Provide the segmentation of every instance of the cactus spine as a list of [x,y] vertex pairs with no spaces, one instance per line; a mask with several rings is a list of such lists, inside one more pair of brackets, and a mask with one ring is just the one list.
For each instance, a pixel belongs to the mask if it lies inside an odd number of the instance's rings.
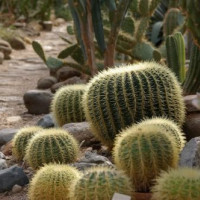
[[71,189],[71,199],[76,200],[95,200],[111,200],[115,192],[123,194],[132,196],[133,188],[131,182],[128,177],[127,178],[125,174],[120,171],[106,167],[95,167],[97,168],[92,168],[86,171],[84,175],[74,183],[73,187]]
[[85,85],[70,85],[72,86],[67,86],[63,87],[57,91],[53,99],[51,109],[52,107],[52,112],[55,119],[58,125],[61,126],[67,123],[74,122],[81,122],[85,120],[85,116],[83,110],[81,102],[82,100],[82,96],[85,90]]
[[134,186],[135,184],[136,191],[141,192],[147,192],[152,185],[154,179],[162,170],[166,170],[171,167],[176,167],[178,163],[178,155],[179,151],[174,141],[174,137],[161,127],[159,126],[134,126],[134,125],[121,132],[121,133],[116,139],[116,140],[113,152],[114,158],[115,163],[118,168],[124,170],[128,176],[132,179]]
[[166,42],[167,58],[167,62],[169,67],[176,75],[181,83],[185,80],[185,50],[184,39],[181,33],[174,33],[176,34],[167,37]]
[[44,130],[40,127],[35,126],[31,126],[29,127],[25,127],[19,130],[17,133],[14,137],[12,144],[13,144],[12,152],[14,156],[15,156],[17,160],[23,160],[23,159],[25,155],[25,150],[31,138],[35,135],[39,133],[39,131]]
[[32,138],[29,145],[28,146],[26,152],[25,159],[32,168],[36,169],[46,164],[55,162],[56,163],[70,163],[74,162],[77,158],[78,154],[78,145],[75,139],[67,132],[61,129],[57,129],[53,128],[52,129],[44,130],[40,132],[41,133],[37,135]]
[[91,124],[94,133],[102,142],[111,147],[113,146],[113,141],[116,135],[124,128],[140,121],[145,118],[150,118],[154,116],[165,116],[173,120],[181,126],[184,121],[185,113],[185,109],[181,93],[181,89],[180,86],[172,72],[165,67],[153,62],[145,62],[137,64],[110,69],[93,78],[87,87],[83,100],[86,117]]
[[30,184],[28,194],[30,200],[62,200],[69,200],[70,198],[69,193],[70,195],[70,189],[69,189],[72,183],[81,176],[81,175],[78,170],[70,166],[65,165],[61,165],[51,164],[50,165],[46,165],[39,170],[37,172],[33,178]]
[[157,178],[156,183],[152,190],[153,194],[152,200],[176,200],[174,199],[181,200],[199,200],[200,198],[200,170],[198,169],[182,168],[178,169],[172,169],[167,172],[164,172]]

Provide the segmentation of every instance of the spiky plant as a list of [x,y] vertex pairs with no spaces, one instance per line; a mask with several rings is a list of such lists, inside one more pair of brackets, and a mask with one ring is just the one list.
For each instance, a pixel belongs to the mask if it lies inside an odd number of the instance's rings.
[[61,126],[67,123],[76,122],[81,122],[85,120],[85,115],[83,111],[82,104],[82,97],[84,93],[86,85],[70,85],[61,88],[57,91],[53,99],[51,107],[53,115],[58,125]]
[[118,168],[124,170],[127,175],[131,178],[135,187],[137,192],[148,192],[153,183],[153,181],[159,174],[162,170],[166,170],[172,167],[176,167],[178,163],[178,155],[179,151],[174,141],[174,137],[161,127],[159,126],[147,126],[139,127],[134,125],[121,132],[121,133],[116,139],[115,145],[113,150],[113,154],[115,163]]
[[28,194],[30,200],[69,200],[70,198],[69,193],[70,195],[70,187],[73,182],[81,176],[81,175],[78,170],[70,166],[66,165],[50,164],[51,165],[46,165],[39,170],[37,172],[34,176],[30,184]]
[[36,169],[46,164],[54,162],[57,163],[70,163],[74,162],[77,158],[78,154],[78,145],[76,141],[69,133],[64,130],[60,129],[53,128],[51,129],[43,130],[37,135],[32,138],[27,148],[26,152],[25,159],[30,166],[35,169]]
[[161,130],[162,128],[165,133],[170,135],[174,137],[174,139],[176,146],[179,150],[179,153],[182,150],[185,145],[185,134],[181,131],[180,127],[178,127],[176,123],[173,122],[173,121],[166,118],[160,118],[156,117],[156,118],[142,120],[142,121],[135,125],[135,127],[140,128],[146,127],[147,130],[149,128],[147,127],[152,127],[159,128]]
[[178,169],[172,169],[167,172],[163,172],[156,180],[156,184],[153,188],[152,190],[153,194],[152,200],[176,200],[174,199],[181,200],[199,200],[200,198],[200,169],[180,168]]
[[[113,169],[106,167],[96,167],[88,170],[85,173],[81,178],[76,180],[73,185],[71,189],[71,199],[76,200],[111,200],[115,192],[132,196],[133,194],[133,188],[131,183],[128,177],[125,176],[123,172]],[[134,196],[132,199],[134,200]]]
[[162,117],[164,116],[175,121],[177,124],[182,125],[185,115],[185,109],[183,101],[181,88],[174,74],[166,67],[154,62],[141,62],[141,63],[114,68],[104,71],[92,79],[88,85],[83,98],[83,105],[87,120],[91,123],[91,126],[94,133],[102,142],[111,147],[113,146],[113,141],[116,135],[123,129],[146,118],[150,118],[154,116]]
[[25,155],[25,151],[28,144],[30,140],[33,136],[37,134],[44,129],[38,126],[31,126],[29,127],[25,127],[19,130],[14,137],[12,143],[13,146],[12,151],[13,155],[15,156],[17,160],[23,160],[23,159]]

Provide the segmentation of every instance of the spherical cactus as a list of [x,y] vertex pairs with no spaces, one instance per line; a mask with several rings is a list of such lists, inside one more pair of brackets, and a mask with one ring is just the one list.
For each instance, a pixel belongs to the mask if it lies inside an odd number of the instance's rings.
[[124,170],[128,176],[132,179],[134,186],[135,184],[136,191],[141,192],[147,192],[152,185],[152,183],[155,178],[162,170],[166,170],[171,167],[176,167],[178,163],[178,155],[179,151],[174,141],[174,137],[162,128],[158,126],[144,126],[142,127],[132,126],[122,132],[116,139],[115,145],[113,151],[114,159],[116,166],[120,169]]
[[120,171],[106,167],[95,167],[97,168],[92,168],[85,172],[85,173],[81,178],[76,181],[75,182],[71,189],[71,199],[74,200],[111,200],[115,192],[123,194],[132,196],[133,194],[133,188],[129,178]]
[[53,99],[51,107],[53,115],[59,127],[67,123],[76,122],[81,122],[85,120],[85,116],[83,110],[81,102],[82,100],[82,96],[85,90],[86,85],[69,85],[71,86],[66,86],[59,89],[56,93]]
[[51,164],[43,167],[39,170],[37,172],[33,178],[30,184],[28,194],[30,200],[69,200],[70,198],[69,193],[70,195],[70,189],[69,189],[72,183],[82,175],[74,168],[70,166],[65,165],[61,165]]
[[177,126],[173,121],[166,118],[159,118],[155,117],[157,118],[147,119],[146,119],[142,121],[136,125],[135,124],[135,128],[137,125],[137,128],[141,127],[146,127],[147,130],[149,126],[150,127],[154,127],[159,129],[161,130],[162,128],[164,132],[173,136],[176,146],[179,150],[179,153],[182,150],[185,145],[185,136],[183,132],[181,131],[180,127]]
[[39,133],[39,131],[44,130],[41,127],[37,126],[32,126],[28,127],[25,127],[19,130],[16,135],[15,135],[12,143],[13,145],[12,152],[16,159],[19,160],[23,160],[23,159],[25,155],[25,151],[28,144],[30,140],[35,134]]
[[184,102],[183,101],[181,88],[174,74],[166,67],[153,62],[143,62],[136,64],[107,70],[101,73],[92,79],[87,88],[83,98],[84,108],[87,120],[91,123],[91,126],[94,133],[101,141],[107,145],[112,147],[115,136],[123,129],[145,118],[150,118],[154,116],[162,117],[164,116],[173,120],[180,125],[184,122],[185,112]]
[[26,152],[25,159],[32,168],[36,169],[40,167],[45,164],[52,163],[70,163],[74,162],[77,158],[78,154],[78,145],[75,139],[67,132],[61,129],[57,129],[53,128],[52,129],[44,130],[32,138],[27,148]]
[[200,198],[200,170],[198,169],[181,168],[179,169],[173,169],[168,172],[164,172],[157,178],[156,183],[152,190],[153,191],[153,195],[152,200],[176,200],[174,199],[181,200],[199,200]]

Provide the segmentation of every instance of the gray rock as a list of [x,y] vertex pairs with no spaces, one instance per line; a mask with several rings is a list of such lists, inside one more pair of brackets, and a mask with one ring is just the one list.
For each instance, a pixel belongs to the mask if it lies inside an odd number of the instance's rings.
[[8,128],[0,130],[0,146],[5,144],[9,142],[14,136],[17,132],[19,130],[17,129]]
[[4,55],[1,51],[0,53],[0,64],[2,64],[4,59]]
[[196,137],[196,138],[191,139],[185,146],[182,151],[180,156],[179,165],[182,167],[199,167],[200,169],[200,137]]
[[14,193],[14,194],[19,192],[23,189],[22,186],[16,184],[16,186],[15,184],[12,188],[12,193]]
[[5,159],[6,158],[4,154],[1,152],[0,153],[0,159]]
[[22,186],[28,184],[29,182],[28,178],[24,172],[23,173],[23,169],[17,166],[13,166],[11,167],[0,171],[0,192],[2,192],[6,191],[11,190],[13,186],[17,184],[18,185]]
[[80,170],[85,170],[85,169],[99,165],[114,167],[114,166],[109,160],[109,159],[103,156],[97,154],[93,152],[88,151],[84,153],[86,154],[81,158],[80,159],[78,162],[71,164],[73,166]]
[[188,113],[200,111],[199,101],[199,97],[200,95],[198,94],[196,95],[189,95],[184,97],[184,101],[186,106],[186,109]]
[[64,125],[63,128],[64,129],[73,135],[79,143],[82,143],[82,146],[89,146],[93,144],[98,142],[99,141],[95,138],[90,129],[89,123],[87,122],[79,122],[77,123],[69,123]]
[[48,114],[50,110],[50,106],[53,95],[52,93],[48,91],[38,90],[28,90],[24,95],[23,100],[24,98],[24,103],[30,114],[37,114],[35,115],[44,114]]
[[87,82],[79,77],[75,76],[73,77],[72,77],[64,81],[54,84],[51,88],[52,93],[54,93],[60,88],[67,85],[80,84],[84,84]]
[[48,114],[44,116],[37,122],[37,125],[42,127],[45,128],[50,128],[55,126],[55,125],[52,114]]
[[21,50],[26,49],[25,43],[24,42],[21,38],[17,37],[12,37],[14,38],[10,38],[9,41],[10,44],[13,49],[17,50]]
[[57,84],[57,79],[54,77],[50,76],[48,77],[40,78],[37,83],[37,88],[40,89],[48,89],[52,87],[50,86],[53,86],[56,82]]
[[0,170],[6,169],[8,167],[6,161],[7,160],[1,159],[0,160]]
[[10,55],[12,51],[12,49],[10,45],[7,41],[0,39],[0,53],[1,51],[4,55],[4,59],[10,59]]

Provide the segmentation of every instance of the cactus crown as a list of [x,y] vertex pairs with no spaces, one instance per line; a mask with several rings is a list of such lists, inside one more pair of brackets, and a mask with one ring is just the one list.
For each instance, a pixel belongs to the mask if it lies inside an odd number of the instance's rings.
[[55,162],[56,163],[69,163],[74,162],[77,158],[79,149],[76,141],[69,133],[64,130],[60,129],[52,128],[53,129],[44,130],[40,132],[40,134],[34,136],[31,140],[27,148],[26,152],[25,159],[32,168],[36,169],[42,166],[42,165]]
[[13,142],[13,146],[12,150],[13,154],[16,158],[18,160],[22,160],[24,158],[25,154],[25,150],[28,144],[28,143],[32,137],[40,131],[44,129],[43,128],[36,126],[32,126],[28,127],[25,127],[19,130],[15,136],[14,135]]
[[51,108],[55,119],[58,125],[61,126],[67,123],[76,122],[81,122],[85,120],[85,116],[83,110],[81,102],[82,100],[82,96],[85,90],[85,85],[80,85],[72,85],[63,87],[58,90],[55,95],[52,102]]
[[59,164],[60,165],[53,164],[49,164],[51,165],[46,165],[39,170],[37,172],[33,178],[30,184],[28,194],[30,200],[40,200],[38,199],[45,200],[53,200],[58,199],[68,200],[70,199],[69,192],[70,194],[70,189],[69,189],[72,183],[81,176],[81,175],[78,170],[72,167],[67,165],[63,165]]
[[143,192],[149,191],[149,189],[152,185],[154,179],[162,170],[166,170],[171,167],[176,167],[178,162],[178,150],[174,141],[174,137],[168,134],[164,129],[157,126],[141,126],[135,125],[128,128],[121,132],[121,134],[116,138],[115,145],[113,150],[114,160],[117,167],[125,171],[128,176],[132,179],[134,186],[135,184],[136,191]]
[[91,168],[85,172],[85,173],[81,178],[76,181],[71,189],[71,199],[76,200],[85,200],[83,199],[92,200],[110,200],[116,191],[117,192],[122,194],[131,195],[132,195],[133,189],[133,188],[129,179],[123,172],[112,169],[108,167],[104,167],[100,166],[102,167],[97,167]]
[[163,117],[163,116],[173,120],[181,126],[184,121],[185,113],[185,109],[182,97],[182,90],[176,78],[172,72],[164,66],[162,66],[154,62],[142,62],[142,63],[114,68],[104,71],[92,79],[88,85],[83,98],[83,105],[86,117],[86,118],[91,124],[94,133],[102,142],[111,147],[113,146],[113,141],[116,135],[123,129],[131,125],[140,121],[144,118],[150,118],[154,116]]
[[189,168],[181,168],[177,169],[172,169],[167,172],[162,172],[158,178],[156,180],[156,185],[152,188],[153,196],[152,200],[172,200],[176,199],[181,200],[199,200],[200,198],[200,171],[199,169]]

